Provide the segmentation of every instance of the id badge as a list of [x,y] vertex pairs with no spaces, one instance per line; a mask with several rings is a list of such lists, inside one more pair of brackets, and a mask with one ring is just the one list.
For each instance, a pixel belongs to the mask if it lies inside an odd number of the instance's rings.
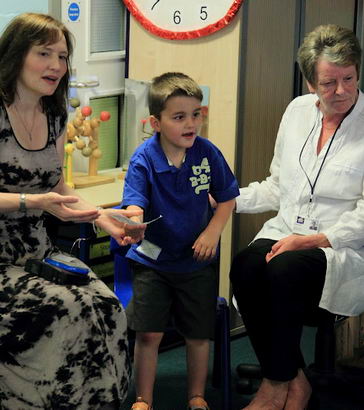
[[145,239],[143,239],[141,243],[136,249],[139,252],[145,255],[151,259],[153,260],[157,260],[160,253],[161,253],[162,249],[156,245],[150,242]]
[[319,223],[318,219],[306,216],[297,216],[294,225],[294,233],[306,235],[318,233],[319,231]]

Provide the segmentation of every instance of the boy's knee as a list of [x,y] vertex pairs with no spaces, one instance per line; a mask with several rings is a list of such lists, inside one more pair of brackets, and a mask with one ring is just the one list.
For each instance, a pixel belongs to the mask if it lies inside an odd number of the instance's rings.
[[139,344],[148,345],[159,345],[162,339],[163,335],[163,333],[157,332],[137,332],[136,337],[137,341]]
[[196,347],[205,347],[203,346],[209,345],[209,339],[197,339],[185,338],[185,341],[187,346]]

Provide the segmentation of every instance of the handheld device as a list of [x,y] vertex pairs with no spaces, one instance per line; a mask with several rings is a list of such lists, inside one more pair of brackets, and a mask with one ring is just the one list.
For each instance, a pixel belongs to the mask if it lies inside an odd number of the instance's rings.
[[45,258],[44,261],[45,262],[52,265],[70,272],[77,274],[88,274],[89,270],[88,268],[79,267],[70,265],[67,264],[51,258]]
[[85,274],[73,273],[61,268],[38,259],[27,259],[25,266],[25,271],[30,273],[44,278],[57,284],[64,285],[87,285],[90,281],[90,277]]

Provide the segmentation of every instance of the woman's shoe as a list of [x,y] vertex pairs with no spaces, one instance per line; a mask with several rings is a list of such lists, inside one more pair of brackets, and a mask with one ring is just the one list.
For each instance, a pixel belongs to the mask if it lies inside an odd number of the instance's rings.
[[190,398],[188,403],[187,410],[210,410],[207,403],[204,399],[204,397],[200,395],[197,395]]
[[131,410],[153,410],[153,407],[151,406],[149,406],[148,402],[147,402],[141,397],[137,397],[136,402],[132,405]]

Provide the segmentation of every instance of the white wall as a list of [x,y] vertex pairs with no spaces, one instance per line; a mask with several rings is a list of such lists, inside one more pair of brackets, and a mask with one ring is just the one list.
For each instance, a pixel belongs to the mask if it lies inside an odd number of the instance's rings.
[[50,13],[51,8],[52,4],[49,0],[2,0],[0,7],[0,31],[1,33],[10,20],[14,18],[15,16],[24,12],[29,12]]
[[102,53],[102,56],[95,56],[90,53],[90,40],[92,28],[90,22],[90,0],[79,0],[74,2],[79,5],[80,11],[78,21],[71,21],[68,16],[69,0],[61,0],[62,7],[61,14],[62,21],[75,36],[75,49],[72,61],[72,66],[73,72],[77,81],[84,82],[98,80],[100,84],[97,88],[84,90],[78,89],[80,93],[79,97],[84,105],[88,103],[87,99],[96,96],[114,95],[119,93],[123,90],[125,73],[125,66],[124,62],[125,52],[115,53]]

